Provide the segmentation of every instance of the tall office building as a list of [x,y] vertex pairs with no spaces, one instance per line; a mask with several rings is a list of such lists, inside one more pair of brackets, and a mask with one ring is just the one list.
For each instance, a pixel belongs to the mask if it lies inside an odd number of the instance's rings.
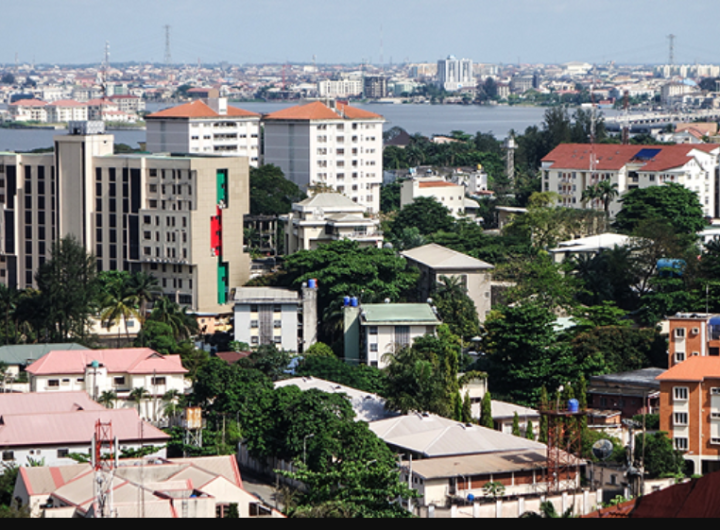
[[380,75],[369,75],[364,77],[363,82],[363,92],[365,98],[375,99],[387,97],[387,77]]
[[437,70],[437,74],[438,86],[447,91],[456,91],[465,88],[476,86],[476,79],[473,73],[473,62],[469,59],[457,59],[451,55],[446,59],[438,61]]
[[229,312],[229,286],[243,285],[249,277],[249,258],[242,250],[243,215],[249,211],[249,168],[247,157],[128,155],[113,155],[113,135],[105,134],[101,122],[72,122],[69,134],[54,137],[54,153],[40,154],[0,153],[0,202],[3,212],[0,230],[0,283],[19,288],[36,287],[34,275],[40,265],[51,257],[52,242],[73,234],[97,259],[98,270],[144,271],[157,277],[165,294],[195,312],[214,314]]

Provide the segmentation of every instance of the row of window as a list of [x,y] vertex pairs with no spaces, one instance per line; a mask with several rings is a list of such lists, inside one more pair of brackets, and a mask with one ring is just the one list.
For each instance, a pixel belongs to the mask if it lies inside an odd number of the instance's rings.
[[[257,320],[251,320],[250,327],[254,329],[259,328],[259,321]],[[277,329],[282,327],[282,321],[280,320],[274,320],[273,323],[273,327]]]

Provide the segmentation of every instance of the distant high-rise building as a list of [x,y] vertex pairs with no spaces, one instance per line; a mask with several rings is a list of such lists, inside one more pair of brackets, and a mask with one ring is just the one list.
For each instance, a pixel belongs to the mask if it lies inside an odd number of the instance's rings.
[[439,87],[447,91],[455,91],[463,88],[476,87],[476,80],[473,74],[473,64],[471,59],[457,59],[451,55],[446,59],[438,61],[437,72],[437,79]]
[[378,75],[371,76],[365,76],[363,87],[364,97],[374,99],[387,97],[387,77]]

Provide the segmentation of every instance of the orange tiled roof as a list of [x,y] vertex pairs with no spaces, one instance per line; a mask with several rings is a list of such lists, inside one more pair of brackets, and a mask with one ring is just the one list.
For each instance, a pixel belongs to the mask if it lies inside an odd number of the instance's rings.
[[582,516],[582,518],[629,518],[632,511],[635,507],[636,503],[636,498],[616,505],[600,509]]
[[[215,111],[201,100],[197,100],[192,102],[156,112],[147,116],[147,118],[213,118],[222,116]],[[227,116],[240,116],[244,117],[259,116],[258,114],[234,107],[228,105],[227,110]]]
[[338,113],[321,102],[317,101],[309,104],[291,107],[266,115],[263,119],[270,120],[336,120],[345,118],[350,119],[382,119],[383,117],[377,114],[346,105],[347,104],[337,103]]
[[452,183],[441,181],[433,181],[429,182],[419,182],[419,187],[422,188],[448,187],[454,187],[459,185],[457,185]]
[[51,106],[64,107],[83,107],[87,105],[85,103],[81,103],[74,100],[58,100],[51,103],[50,104]]
[[720,379],[720,357],[712,356],[690,356],[690,357],[674,366],[656,378],[659,381],[702,381],[705,379]]
[[14,106],[45,106],[49,104],[44,101],[36,99],[24,99],[13,102],[9,105]]

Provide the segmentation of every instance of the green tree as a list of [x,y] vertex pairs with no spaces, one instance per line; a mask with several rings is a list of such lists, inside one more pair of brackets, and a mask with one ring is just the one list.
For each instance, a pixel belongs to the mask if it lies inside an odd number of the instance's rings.
[[115,403],[117,399],[117,394],[113,391],[103,391],[99,397],[97,401],[102,405],[107,408],[115,408]]
[[467,293],[467,289],[463,284],[460,277],[441,275],[431,294],[433,302],[437,309],[442,321],[449,326],[451,332],[467,341],[479,333],[479,324],[476,306]]
[[49,312],[46,323],[49,342],[63,342],[86,339],[90,317],[94,312],[94,303],[98,296],[99,286],[97,278],[95,257],[87,253],[80,243],[71,235],[53,243],[50,259],[40,266],[35,278]]
[[173,330],[169,324],[153,320],[148,320],[143,328],[142,336],[137,336],[133,344],[137,347],[148,347],[164,355],[175,353],[178,347]]
[[414,227],[418,229],[421,235],[428,235],[442,230],[447,231],[451,230],[455,222],[448,209],[434,198],[430,197],[417,197],[412,203],[405,205],[395,217],[392,223],[392,234],[396,237],[400,237],[404,228]]
[[525,435],[526,439],[531,440],[535,440],[534,426],[531,420],[528,420],[527,423]]
[[275,216],[290,213],[293,204],[306,198],[305,194],[291,181],[286,179],[281,169],[274,165],[268,164],[256,168],[250,167],[250,215],[271,215]]
[[238,365],[258,370],[266,375],[274,381],[281,379],[284,375],[287,369],[291,359],[289,352],[277,348],[272,344],[266,344],[260,346],[247,357],[239,360]]
[[[388,213],[400,210],[400,193],[402,185],[398,180],[383,186],[380,188],[380,210],[384,213]],[[384,156],[386,156],[385,151],[393,146],[390,146],[384,150]],[[391,167],[386,165],[385,167]]]
[[136,387],[131,390],[128,396],[128,400],[136,403],[137,407],[138,415],[141,415],[141,405],[143,401],[147,399],[150,395],[148,391],[143,387]]
[[674,449],[671,439],[666,432],[660,431],[646,436],[643,444],[643,434],[636,435],[635,444],[635,453],[634,458],[636,462],[640,461],[642,457],[644,448],[644,469],[651,479],[666,476],[677,475],[683,472],[684,460],[682,453]]
[[182,308],[169,297],[160,297],[155,303],[152,311],[146,322],[151,321],[165,323],[172,329],[173,335],[176,341],[189,338],[198,332],[197,320],[188,314],[186,306]]
[[[541,415],[540,417],[538,441],[547,444],[548,442],[548,433],[549,429],[548,418],[546,415]],[[549,398],[546,387],[542,386],[538,403],[538,408],[540,411],[549,410]]]
[[304,353],[304,357],[324,357],[337,358],[334,353],[332,349],[327,345],[321,342],[316,342],[307,349]]
[[[103,292],[100,300],[100,304],[102,308],[100,315],[101,321],[106,324],[108,328],[114,326],[118,326],[118,336],[117,347],[120,348],[120,321],[124,322],[127,339],[129,343],[128,321],[132,318],[136,318],[140,321],[140,315],[137,308],[137,300],[130,287],[130,276],[128,272],[112,271],[120,273],[112,279],[103,279]],[[101,276],[108,273],[103,272]]]
[[225,518],[230,519],[239,519],[238,503],[230,503],[228,507],[228,510],[226,514],[225,513]]
[[673,183],[667,183],[661,186],[652,186],[630,190],[621,199],[622,207],[615,219],[613,226],[623,233],[631,233],[639,226],[642,221],[658,221],[672,227],[677,234],[693,235],[703,229],[706,225],[703,210],[698,198],[697,193],[682,185]]
[[386,374],[377,368],[361,364],[357,366],[352,366],[333,355],[333,357],[318,356],[312,355],[301,361],[296,369],[296,376],[310,376],[331,381],[360,390],[385,396],[386,390]]
[[516,411],[514,414],[512,426],[512,434],[519,437],[520,435],[519,417]]
[[496,393],[506,397],[512,402],[524,404],[529,406],[537,401],[542,387],[556,388],[562,383],[574,379],[575,368],[570,349],[566,344],[557,342],[552,324],[555,320],[554,315],[536,302],[531,301],[514,307],[507,307],[490,313],[485,322],[486,335],[484,339],[485,350],[488,354],[488,372]]
[[485,393],[481,402],[480,425],[481,425],[490,429],[494,429],[494,423],[492,415],[492,406],[491,395],[489,391]]

